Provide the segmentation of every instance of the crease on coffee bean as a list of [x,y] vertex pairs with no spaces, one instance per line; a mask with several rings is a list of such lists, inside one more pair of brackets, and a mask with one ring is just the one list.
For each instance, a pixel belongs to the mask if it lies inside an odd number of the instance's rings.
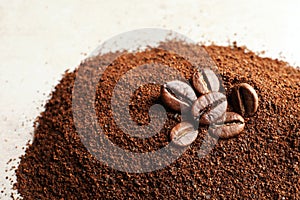
[[211,86],[208,78],[206,74],[205,69],[204,69],[199,73],[201,73],[204,80],[206,84],[208,90],[211,91],[212,91],[211,88]]
[[[166,87],[165,88],[167,91],[168,92],[176,99],[177,98],[183,103],[181,104],[185,104],[185,103],[189,105],[192,105],[193,102],[188,98],[187,99],[186,95],[182,95],[181,93],[174,89],[173,89]],[[175,90],[175,92],[173,91]]]
[[[173,81],[166,83],[166,85],[169,89],[174,90],[175,95],[177,93],[183,98],[196,100],[196,95],[193,89],[190,84],[184,81],[177,80],[177,81]],[[181,91],[179,90],[179,86],[181,86],[180,89],[184,89]],[[178,84],[174,86],[175,82]]]
[[213,123],[211,125],[212,128],[218,128],[224,125],[228,126],[236,124],[240,125],[241,124],[242,124],[246,123],[239,120],[228,121],[228,122],[224,120],[223,122],[219,122]]
[[194,119],[198,120],[206,113],[210,111],[212,106],[210,103],[208,106],[204,107],[204,109],[200,110],[198,116]]
[[219,105],[223,103],[225,101],[227,101],[226,98],[223,98],[219,99],[216,101],[210,104],[209,104],[199,111],[199,114],[197,118],[196,116],[196,119],[200,119],[205,113],[208,113]]
[[241,110],[241,114],[244,115],[246,111],[246,110],[243,104],[244,104],[245,100],[245,98],[243,94],[242,89],[241,87],[238,87],[237,91],[237,95],[239,102],[239,106]]
[[196,72],[195,73],[192,78],[193,85],[195,89],[198,93],[203,95],[204,94],[208,93],[209,91],[207,84],[207,82],[204,78],[200,78],[204,76],[203,75],[200,71],[198,71]]

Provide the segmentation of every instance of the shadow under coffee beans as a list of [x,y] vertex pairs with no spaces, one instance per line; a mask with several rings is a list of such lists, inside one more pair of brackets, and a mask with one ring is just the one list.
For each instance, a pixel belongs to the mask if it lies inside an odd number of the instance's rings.
[[[222,47],[213,45],[204,47],[216,63],[224,85],[228,99],[233,89],[241,83],[247,83],[255,89],[259,98],[259,107],[256,113],[250,117],[246,116],[241,123],[244,129],[238,136],[227,140],[219,140],[215,147],[207,156],[200,158],[197,153],[206,133],[207,127],[200,126],[197,138],[183,155],[173,163],[163,169],[148,173],[133,174],[117,171],[101,163],[92,156],[84,146],[75,130],[72,113],[72,91],[77,71],[66,73],[55,89],[45,107],[45,111],[37,118],[36,122],[33,142],[28,147],[16,171],[17,177],[15,187],[24,199],[210,199],[242,199],[246,198],[263,199],[300,199],[300,106],[300,71],[281,61],[261,57],[240,47]],[[159,133],[152,137],[144,139],[131,137],[120,130],[114,121],[110,105],[112,92],[118,80],[129,70],[137,66],[149,63],[162,63],[178,70],[184,75],[186,79],[190,80],[195,72],[191,64],[178,56],[158,49],[149,49],[142,52],[122,54],[108,67],[99,81],[95,102],[98,121],[105,133],[113,143],[124,149],[136,152],[144,152],[155,151],[167,145],[170,141],[169,134],[173,127],[180,122],[180,115],[167,107],[167,120]],[[150,106],[159,103],[163,105],[160,98],[160,85],[148,84],[138,88],[132,96],[129,107],[131,116],[136,123],[142,125],[147,125],[150,119],[148,113]],[[80,67],[92,67],[114,56],[111,52],[83,62]],[[198,45],[189,46],[181,45],[175,42],[161,44],[165,46],[171,45],[188,52],[192,49],[198,50]],[[229,100],[227,112],[234,111]],[[189,56],[201,57],[201,55],[194,54]]]

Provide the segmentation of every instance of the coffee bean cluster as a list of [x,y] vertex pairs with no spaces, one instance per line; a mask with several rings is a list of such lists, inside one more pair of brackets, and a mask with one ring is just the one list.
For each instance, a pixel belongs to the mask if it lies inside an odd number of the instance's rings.
[[[215,73],[210,68],[205,68],[200,71],[195,72],[192,78],[193,89],[188,83],[178,80],[171,81],[164,84],[161,88],[161,98],[165,105],[173,110],[182,114],[182,122],[178,124],[171,130],[170,139],[176,144],[180,146],[185,146],[189,145],[197,138],[198,132],[197,128],[199,124],[202,125],[210,125],[210,133],[223,139],[234,137],[243,131],[245,124],[244,116],[248,117],[254,115],[258,107],[258,96],[253,87],[246,83],[242,83],[233,88],[231,96],[233,104],[234,112],[227,112],[228,101],[225,95],[220,90],[221,83]],[[197,98],[196,92],[199,94]]]

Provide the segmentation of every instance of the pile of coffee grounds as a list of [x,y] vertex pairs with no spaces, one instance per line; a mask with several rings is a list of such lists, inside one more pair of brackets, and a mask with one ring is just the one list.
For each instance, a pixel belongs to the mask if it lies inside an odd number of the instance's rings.
[[[225,90],[228,96],[235,85],[245,82],[254,87],[259,97],[259,108],[255,115],[249,118],[245,118],[246,123],[245,130],[237,137],[226,140],[219,140],[213,150],[204,158],[200,158],[197,153],[205,134],[205,127],[199,127],[199,137],[183,154],[180,158],[163,169],[146,173],[130,173],[118,171],[102,163],[92,156],[82,143],[74,125],[72,110],[72,92],[76,76],[79,71],[67,72],[55,89],[44,110],[35,122],[34,140],[28,147],[16,171],[17,179],[15,187],[24,199],[236,199],[240,198],[269,199],[300,199],[300,70],[292,67],[285,62],[268,58],[262,58],[247,49],[235,45],[228,47],[211,45],[204,48],[213,59],[222,78]],[[127,71],[143,64],[163,63],[179,71],[189,80],[195,70],[190,63],[178,55],[157,48],[135,53],[119,53],[117,57],[108,67],[98,83],[95,102],[97,117],[100,126],[113,143],[124,149],[136,152],[154,151],[164,146],[170,142],[168,136],[171,130],[181,119],[179,114],[167,109],[167,120],[159,133],[152,137],[145,139],[131,137],[122,131],[113,120],[110,103],[113,89],[117,82]],[[154,84],[140,86],[133,94],[129,105],[131,118],[139,125],[147,125],[150,120],[148,112],[151,105],[160,103],[160,85]],[[94,66],[106,64],[110,58],[115,57],[117,53],[110,53],[97,56],[82,63],[80,67],[90,68]],[[196,51],[202,47],[180,45],[175,42],[168,42],[161,46],[174,46],[188,53],[193,47]],[[196,59],[201,58],[201,54],[196,53],[190,56]],[[86,81],[91,77],[87,76]]]

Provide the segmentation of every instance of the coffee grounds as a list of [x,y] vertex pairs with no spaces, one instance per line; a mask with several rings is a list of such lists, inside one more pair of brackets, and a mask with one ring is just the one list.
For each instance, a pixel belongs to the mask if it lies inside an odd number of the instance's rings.
[[[199,127],[199,137],[178,160],[163,169],[152,172],[136,174],[117,171],[101,163],[90,154],[84,146],[75,130],[72,112],[72,91],[77,71],[65,73],[64,77],[56,87],[44,110],[35,122],[34,140],[28,147],[16,171],[17,179],[15,187],[24,199],[179,199],[236,199],[241,198],[270,199],[300,199],[300,91],[300,71],[281,61],[268,58],[262,58],[247,49],[235,45],[231,47],[222,47],[213,45],[204,47],[216,63],[228,97],[233,87],[240,83],[247,83],[254,87],[259,97],[259,108],[255,115],[245,119],[246,124],[245,129],[238,137],[226,140],[219,140],[212,152],[203,158],[199,158],[197,152],[206,133],[206,127]],[[180,122],[180,115],[166,108],[168,118],[160,132],[156,135],[147,139],[133,138],[121,131],[113,120],[110,104],[113,89],[117,82],[127,71],[143,64],[160,62],[178,70],[189,80],[194,71],[190,63],[178,56],[160,49],[151,49],[138,53],[122,53],[106,70],[99,82],[95,101],[98,122],[112,142],[125,149],[136,152],[154,151],[170,143],[168,135],[173,127]],[[160,85],[148,84],[138,88],[132,96],[130,104],[130,114],[134,121],[141,125],[147,125],[150,120],[148,112],[151,105],[161,102],[159,96]],[[80,66],[88,68],[105,63],[116,54],[110,53],[84,61]],[[191,48],[198,49],[198,46],[189,47],[170,42],[161,45],[177,46],[188,53]],[[189,55],[196,58],[202,55]],[[229,111],[232,110],[229,99]],[[90,81],[88,75],[85,81]]]

